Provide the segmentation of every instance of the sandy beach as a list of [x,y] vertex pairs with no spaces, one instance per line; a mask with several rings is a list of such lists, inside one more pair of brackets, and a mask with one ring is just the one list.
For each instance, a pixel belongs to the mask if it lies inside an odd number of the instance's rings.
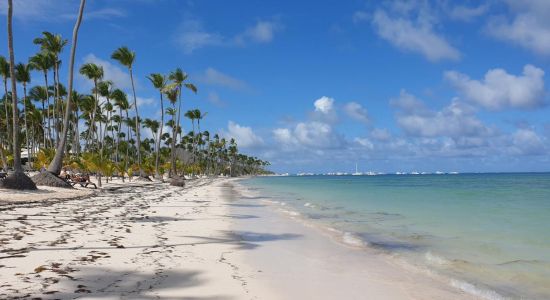
[[189,181],[186,188],[173,187],[162,183],[138,184],[134,183],[112,184],[88,196],[60,201],[3,204],[0,208],[0,298],[53,299],[371,299],[469,299],[469,296],[438,279],[395,263],[379,254],[347,246],[270,204],[269,200],[242,186],[234,179],[199,179]]

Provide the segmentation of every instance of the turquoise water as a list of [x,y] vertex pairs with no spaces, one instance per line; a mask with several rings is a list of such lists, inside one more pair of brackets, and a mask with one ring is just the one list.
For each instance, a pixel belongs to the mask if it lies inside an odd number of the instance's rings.
[[258,190],[263,194],[280,200],[288,209],[313,222],[336,229],[344,233],[344,241],[360,242],[366,246],[386,251],[414,264],[449,278],[450,283],[471,293],[491,299],[507,298],[540,299],[550,299],[550,173],[531,174],[512,174],[409,175],[348,176],[257,177],[248,180],[243,183]]

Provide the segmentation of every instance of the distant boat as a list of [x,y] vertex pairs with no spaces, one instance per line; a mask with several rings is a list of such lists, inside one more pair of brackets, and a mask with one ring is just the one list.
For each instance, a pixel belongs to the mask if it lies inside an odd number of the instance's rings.
[[358,172],[358,166],[356,162],[355,167],[355,173],[352,173],[353,176],[358,176],[363,175],[362,173]]

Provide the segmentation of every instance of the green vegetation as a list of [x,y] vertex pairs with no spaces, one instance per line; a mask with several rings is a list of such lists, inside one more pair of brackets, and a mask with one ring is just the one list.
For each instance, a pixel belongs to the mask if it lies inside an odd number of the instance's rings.
[[[235,176],[267,173],[264,168],[270,163],[239,153],[235,139],[228,141],[217,134],[212,135],[207,131],[201,131],[200,123],[208,114],[197,109],[190,109],[183,116],[190,119],[192,130],[186,135],[181,128],[184,91],[198,93],[198,88],[190,82],[187,74],[178,68],[168,74],[153,73],[146,77],[159,93],[160,111],[160,120],[140,118],[133,73],[138,56],[127,47],[120,47],[112,53],[111,58],[127,68],[132,82],[131,103],[126,92],[112,82],[105,80],[103,67],[93,63],[86,63],[77,68],[78,72],[92,82],[93,88],[88,91],[75,91],[72,86],[75,52],[79,26],[84,14],[85,0],[81,0],[79,15],[73,33],[69,63],[68,89],[60,81],[61,55],[68,41],[60,35],[45,31],[32,42],[38,46],[37,53],[28,59],[28,63],[14,63],[11,27],[12,4],[9,0],[9,19],[10,59],[0,56],[0,74],[3,84],[3,96],[0,100],[0,155],[3,169],[13,168],[14,173],[23,174],[20,149],[25,148],[23,152],[26,168],[36,170],[46,167],[49,174],[58,175],[63,167],[96,174],[100,183],[102,176],[108,180],[114,176],[127,176],[138,173],[140,177],[154,176],[159,178],[164,174],[179,178],[184,175]],[[45,83],[31,87],[33,76],[39,76]],[[151,133],[152,138],[142,138],[142,129]],[[23,90],[22,97],[18,97],[17,85]],[[7,85],[12,80],[11,90]],[[29,188],[20,186],[10,188]]]

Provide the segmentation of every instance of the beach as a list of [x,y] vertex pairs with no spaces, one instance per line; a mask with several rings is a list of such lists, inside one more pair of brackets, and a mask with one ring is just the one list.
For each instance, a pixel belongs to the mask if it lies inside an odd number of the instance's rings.
[[375,253],[344,245],[321,231],[271,206],[268,199],[241,185],[234,179],[199,179],[188,181],[186,188],[173,187],[159,182],[117,184],[97,191],[93,195],[60,201],[6,204],[1,207],[0,298],[80,299],[339,299],[469,299],[474,298],[434,277],[400,265]]

